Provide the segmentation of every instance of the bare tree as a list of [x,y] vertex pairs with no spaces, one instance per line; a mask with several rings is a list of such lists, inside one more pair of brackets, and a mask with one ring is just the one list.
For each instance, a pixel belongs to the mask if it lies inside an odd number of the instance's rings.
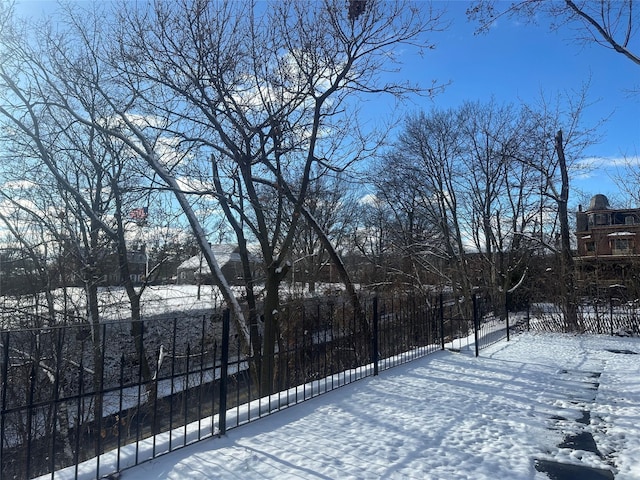
[[[439,285],[446,283],[443,250],[444,242],[441,236],[440,221],[433,216],[433,192],[424,180],[424,169],[415,152],[407,151],[407,145],[400,140],[395,148],[381,159],[372,172],[371,181],[375,194],[376,202],[368,206],[372,214],[378,212],[376,216],[381,222],[380,228],[386,233],[390,246],[389,259],[385,262],[388,275],[393,275],[398,283],[403,289]],[[402,136],[402,140],[408,140],[407,136]]]
[[[470,264],[467,258],[467,246],[471,224],[471,219],[461,186],[466,174],[461,159],[463,145],[458,113],[452,109],[444,111],[436,111],[409,116],[392,152],[393,163],[401,184],[394,187],[396,189],[417,189],[416,198],[420,203],[421,214],[425,216],[431,232],[428,238],[423,239],[423,247],[429,255],[423,255],[423,263],[436,275],[440,277],[443,285],[451,285],[457,293],[469,298],[472,291],[473,281],[469,270]],[[390,202],[394,203],[393,192],[387,195]]]
[[536,187],[539,183],[539,173],[530,166],[516,160],[529,153],[529,117],[526,111],[511,104],[499,105],[491,101],[485,104],[467,103],[460,110],[462,136],[464,145],[462,159],[467,175],[465,198],[469,200],[469,210],[472,220],[470,237],[480,263],[474,267],[480,270],[479,284],[492,299],[495,310],[502,311],[505,305],[507,292],[520,283],[528,268],[531,242],[524,240],[534,235],[539,204],[536,200],[540,193]]
[[[20,253],[20,258],[11,262],[3,261],[0,291],[5,298],[11,294],[15,300],[8,305],[4,301],[1,314],[4,321],[17,317],[27,319],[27,322],[17,325],[10,321],[6,326],[33,328],[41,328],[56,324],[59,320],[55,305],[54,290],[57,284],[52,271],[49,267],[59,252],[53,240],[51,220],[48,210],[51,204],[32,188],[25,188],[24,182],[14,184],[5,177],[5,182],[0,189],[0,229],[7,232],[7,237],[3,241],[3,248]],[[18,266],[22,275],[12,278],[11,273]],[[24,305],[17,299],[22,296],[27,296],[31,299]],[[4,156],[4,165],[13,164]],[[16,262],[24,265],[11,265]],[[18,314],[22,309],[24,316]]]
[[360,282],[373,291],[377,291],[383,287],[389,286],[389,264],[391,260],[392,244],[390,238],[390,231],[388,227],[391,222],[392,215],[388,205],[384,200],[374,195],[367,195],[359,203],[359,220],[352,226],[354,227],[352,235],[356,253],[360,257],[365,260],[368,267],[365,272],[359,272]]
[[530,141],[530,154],[519,159],[538,171],[541,176],[541,194],[553,202],[554,214],[559,231],[552,235],[541,236],[541,243],[549,250],[558,255],[561,269],[558,285],[560,300],[566,315],[567,328],[573,330],[578,328],[576,297],[571,246],[571,238],[568,211],[570,199],[570,176],[579,174],[581,168],[578,161],[586,148],[598,141],[597,126],[585,126],[583,119],[584,112],[588,107],[588,89],[585,85],[580,91],[558,96],[553,102],[543,96],[537,105],[527,108],[527,114],[531,120]]
[[[561,265],[570,265],[570,240],[567,210],[569,173],[575,167],[582,149],[594,139],[592,130],[581,127],[581,114],[586,105],[586,92],[582,91],[564,104],[531,106],[499,105],[495,103],[466,103],[457,109],[410,115],[392,151],[385,157],[377,174],[377,197],[383,199],[387,210],[394,213],[395,223],[388,222],[382,230],[398,232],[410,231],[414,224],[421,228],[406,238],[423,248],[418,257],[422,268],[431,269],[444,285],[451,285],[456,292],[467,297],[478,287],[491,297],[496,311],[503,311],[509,293],[524,285],[534,252],[549,248],[563,253]],[[559,143],[554,140],[561,122],[567,125],[568,136]],[[573,293],[567,266],[561,283]],[[556,233],[565,241],[556,245],[553,239]],[[417,232],[424,233],[424,238],[416,239]]]
[[532,22],[536,22],[536,16],[541,13],[551,18],[553,29],[563,29],[567,28],[575,30],[575,39],[581,42],[594,42],[617,52],[640,66],[640,47],[637,36],[640,23],[640,10],[635,0],[568,0],[553,2],[534,0],[517,1],[509,4],[490,0],[476,1],[467,11],[468,17],[479,22],[479,31],[486,32],[496,20],[502,17],[515,17]]
[[636,148],[635,152],[624,155],[618,171],[614,177],[615,182],[623,196],[626,200],[627,208],[634,208],[640,204],[640,192],[637,187],[640,183],[640,170],[638,167],[638,161],[640,158],[640,153]]
[[[350,185],[346,182],[340,174],[329,175],[314,173],[304,207],[317,224],[321,231],[325,232],[331,243],[337,251],[341,251],[345,246],[355,215],[355,201],[349,189]],[[332,274],[334,267],[325,247],[318,234],[318,228],[313,226],[305,217],[299,227],[292,245],[292,282],[302,282],[307,284],[310,293],[315,293],[317,282],[322,281],[338,282],[342,279],[336,274]]]
[[[137,190],[131,188],[135,176],[135,156],[125,143],[105,133],[113,113],[105,95],[106,90],[114,97],[113,83],[105,81],[107,69],[95,53],[101,51],[104,38],[98,26],[102,18],[98,11],[82,18],[90,23],[82,24],[72,10],[68,10],[65,19],[68,23],[57,32],[45,23],[39,35],[30,40],[18,28],[4,44],[10,55],[0,68],[0,86],[3,90],[0,116],[10,135],[6,140],[15,152],[22,151],[16,158],[23,163],[27,160],[46,171],[59,200],[57,206],[49,214],[59,220],[59,228],[51,229],[65,254],[71,256],[79,268],[73,273],[82,283],[86,296],[85,318],[91,327],[93,345],[94,383],[97,387],[104,378],[98,288],[107,273],[103,270],[107,259],[116,255],[115,270],[129,297],[131,316],[131,330],[143,378],[150,381],[152,375],[143,343],[140,304],[145,285],[136,289],[130,271],[130,259],[127,239],[132,223],[128,219],[128,212],[139,199]],[[98,419],[102,416],[102,397],[96,396],[95,414]],[[21,174],[35,185],[40,181],[23,170]],[[155,394],[155,383],[150,382],[151,400]]]
[[[124,56],[120,74],[140,104],[139,113],[167,118],[169,122],[162,127],[166,135],[173,135],[194,146],[195,155],[190,167],[198,166],[207,188],[183,194],[211,194],[220,204],[231,229],[235,232],[243,259],[252,338],[257,339],[258,312],[254,280],[249,268],[248,241],[257,241],[264,269],[264,294],[261,311],[264,322],[263,342],[252,347],[264,357],[260,376],[264,393],[272,390],[274,345],[278,333],[279,287],[291,266],[292,245],[302,216],[311,222],[321,235],[322,229],[305,206],[310,186],[310,176],[315,166],[337,171],[345,169],[362,157],[363,151],[348,145],[348,134],[357,131],[357,122],[346,114],[355,95],[368,92],[384,92],[400,95],[419,90],[411,85],[378,84],[380,75],[386,68],[395,48],[401,44],[426,45],[424,34],[438,27],[437,13],[403,2],[365,2],[362,10],[350,18],[343,2],[325,1],[311,6],[294,3],[181,2],[175,3],[156,2],[151,9],[124,8],[117,36]],[[179,194],[178,184],[171,182],[185,165],[174,164],[162,174],[164,180]],[[324,247],[339,261],[333,245],[324,238]],[[149,162],[155,168],[164,168],[158,162]]]

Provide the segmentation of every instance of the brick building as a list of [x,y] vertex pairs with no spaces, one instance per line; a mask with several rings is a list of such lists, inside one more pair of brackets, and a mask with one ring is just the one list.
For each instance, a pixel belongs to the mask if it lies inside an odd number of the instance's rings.
[[576,215],[576,228],[577,250],[575,258],[577,278],[580,286],[601,290],[621,285],[634,291],[640,286],[639,280],[640,272],[640,208],[630,209],[612,209],[606,196],[599,193],[592,198],[588,209],[583,211],[581,205]]

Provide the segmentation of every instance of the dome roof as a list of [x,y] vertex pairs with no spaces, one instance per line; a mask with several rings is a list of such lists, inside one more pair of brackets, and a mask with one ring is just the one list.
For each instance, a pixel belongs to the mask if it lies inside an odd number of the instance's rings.
[[592,197],[590,203],[589,210],[602,210],[609,209],[609,200],[605,195],[601,194],[597,194]]

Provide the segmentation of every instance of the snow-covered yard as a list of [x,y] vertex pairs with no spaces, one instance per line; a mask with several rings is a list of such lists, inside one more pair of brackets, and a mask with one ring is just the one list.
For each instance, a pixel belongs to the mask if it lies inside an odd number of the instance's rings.
[[[591,466],[604,476],[614,474],[616,479],[639,479],[640,471],[640,354],[640,338],[525,333],[484,349],[478,359],[465,349],[461,354],[443,351],[367,378],[255,422],[228,431],[226,436],[203,441],[123,472],[121,479],[333,479],[538,479],[549,478],[542,467],[558,463]],[[596,449],[575,440],[593,437]]]

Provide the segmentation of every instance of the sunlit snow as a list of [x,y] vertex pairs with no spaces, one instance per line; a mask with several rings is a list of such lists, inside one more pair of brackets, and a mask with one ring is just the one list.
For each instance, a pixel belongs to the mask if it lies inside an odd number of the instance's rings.
[[[379,377],[369,377],[270,416],[228,431],[226,436],[206,440],[122,472],[121,479],[382,479],[547,479],[547,475],[535,470],[535,460],[580,464],[614,472],[616,479],[640,479],[640,354],[640,339],[602,336],[580,336],[523,333],[481,351],[479,359],[464,349],[462,354],[445,351],[381,372]],[[600,454],[561,447],[564,438],[582,431],[592,433]],[[590,421],[583,422],[587,411]]]

